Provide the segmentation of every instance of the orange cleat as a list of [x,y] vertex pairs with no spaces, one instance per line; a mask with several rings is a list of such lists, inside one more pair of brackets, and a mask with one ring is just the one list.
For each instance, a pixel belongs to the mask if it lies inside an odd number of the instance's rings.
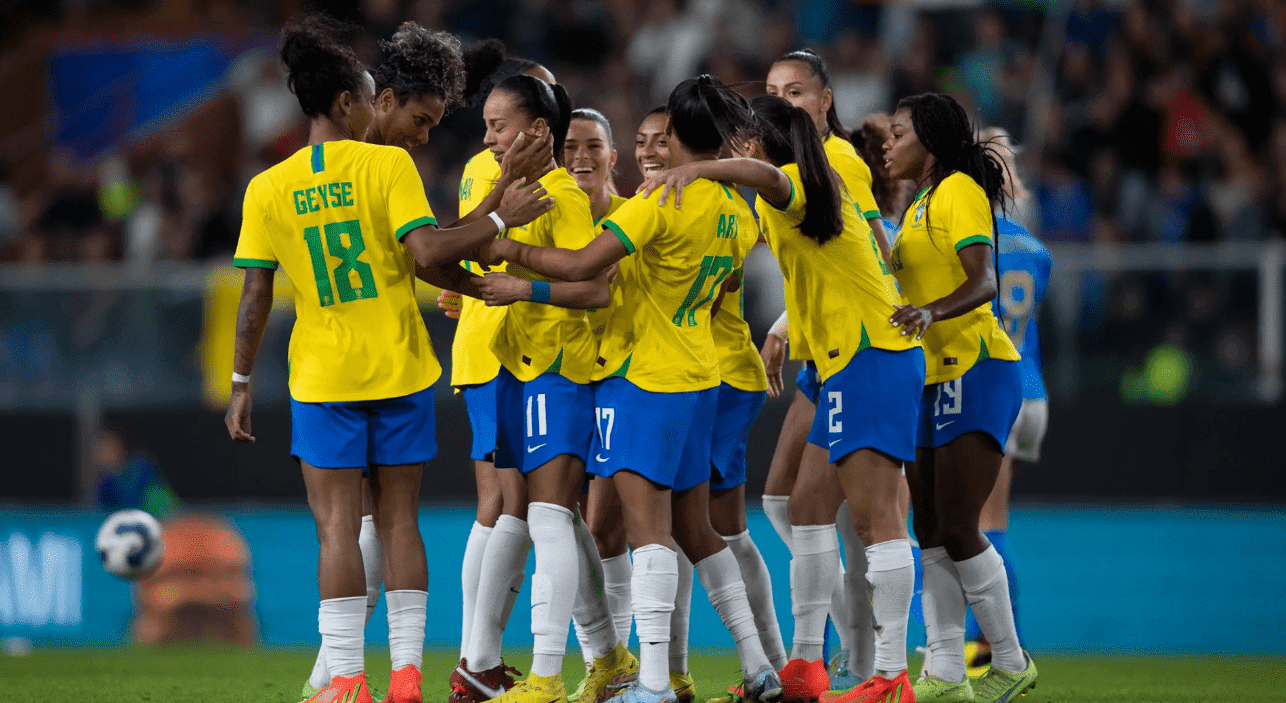
[[413,665],[409,664],[400,669],[392,671],[390,679],[388,691],[380,703],[423,703],[422,684],[422,676],[420,670]]
[[808,661],[801,659],[793,659],[788,662],[779,673],[782,686],[781,700],[785,703],[814,703],[820,701],[822,695],[829,690],[830,683],[825,664],[822,660]]
[[877,676],[873,676],[858,686],[846,692],[829,692],[822,698],[820,703],[915,703],[916,699],[907,673],[904,671],[893,679],[887,679]]
[[332,678],[331,683],[306,700],[305,703],[373,703],[369,687],[367,686],[365,673],[363,672],[351,677],[336,676]]

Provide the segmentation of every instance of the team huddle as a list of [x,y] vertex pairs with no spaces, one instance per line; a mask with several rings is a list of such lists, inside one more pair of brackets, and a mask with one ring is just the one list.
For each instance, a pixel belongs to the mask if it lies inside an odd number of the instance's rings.
[[[837,119],[826,64],[810,49],[791,52],[772,64],[763,94],[750,100],[709,74],[684,81],[637,126],[635,158],[645,182],[630,199],[615,192],[613,125],[595,109],[577,109],[550,71],[487,40],[462,51],[458,38],[407,22],[385,45],[387,60],[368,72],[326,17],[312,14],[286,28],[281,51],[290,86],[310,122],[309,145],[249,183],[234,265],[245,269],[227,425],[233,439],[252,443],[249,379],[271,306],[274,271],[281,267],[294,284],[296,320],[290,343],[291,453],[301,466],[318,532],[321,647],[303,701],[369,703],[362,634],[384,585],[393,669],[385,702],[420,703],[428,571],[417,519],[423,465],[436,455],[433,383],[442,375],[413,292],[416,278],[444,290],[438,304],[458,322],[449,379],[468,408],[479,503],[463,557],[460,661],[450,678],[450,703],[691,702],[697,693],[687,666],[688,616],[696,577],[736,645],[742,673],[720,700],[831,703],[1009,701],[1035,685],[1036,666],[1020,645],[996,504],[1003,523],[1012,458],[1035,460],[1045,422],[1033,315],[1049,274],[1048,251],[1000,212],[1022,194],[1005,134],[980,140],[961,105],[939,93],[910,97],[849,135]],[[746,529],[746,438],[768,396],[782,393],[785,357],[805,362],[774,456],[762,506],[790,553],[791,649],[782,641],[766,562]],[[410,153],[455,105],[481,105],[487,136],[459,182],[459,217],[449,225],[434,216]],[[758,350],[743,314],[744,261],[758,242],[767,243],[783,275],[786,309]],[[534,549],[535,570],[530,579],[533,662],[525,680],[501,660],[501,639]],[[918,561],[906,529],[910,509],[922,569],[927,661],[914,683],[907,673],[907,636]],[[573,624],[587,672],[570,695],[560,673]],[[840,632],[840,651],[828,666],[822,654],[828,616]],[[899,223],[880,218],[903,208],[902,183],[916,190]],[[991,664],[971,681],[969,663]]]

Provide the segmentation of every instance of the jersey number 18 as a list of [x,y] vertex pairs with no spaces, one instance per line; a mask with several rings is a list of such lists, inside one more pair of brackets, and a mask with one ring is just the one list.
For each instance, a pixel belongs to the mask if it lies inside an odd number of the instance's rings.
[[[321,307],[334,306],[338,290],[338,302],[342,303],[378,297],[378,293],[371,267],[357,257],[366,250],[358,219],[325,224],[321,229],[315,226],[304,228],[304,238],[308,246]],[[342,261],[334,270],[334,287],[332,283],[326,260],[326,253]],[[350,274],[355,271],[361,284],[354,289]],[[345,246],[341,234],[348,234],[349,243]],[[323,230],[325,247],[323,251]]]

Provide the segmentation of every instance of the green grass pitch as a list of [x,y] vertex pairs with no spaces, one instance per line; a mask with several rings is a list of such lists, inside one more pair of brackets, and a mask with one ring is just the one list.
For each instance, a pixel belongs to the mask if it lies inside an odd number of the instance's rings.
[[[138,701],[154,703],[296,703],[301,685],[310,670],[315,653],[295,650],[247,650],[205,647],[164,647],[104,649],[37,649],[30,657],[0,657],[0,699],[12,703],[131,703]],[[1125,657],[1036,655],[1041,676],[1037,688],[1022,699],[1023,703],[1059,703],[1136,702],[1181,703],[1215,701],[1260,702],[1286,700],[1286,659],[1213,657]],[[725,653],[698,653],[691,656],[691,668],[698,686],[698,702],[715,696],[738,677],[737,658]],[[425,703],[438,703],[446,701],[446,679],[457,658],[452,651],[432,650],[425,653]],[[372,649],[366,657],[372,683],[382,691],[390,668],[387,650]],[[579,659],[569,656],[564,673],[570,689],[575,686],[583,670]],[[525,671],[531,654],[514,652],[506,660]],[[912,673],[918,671],[918,661],[912,661]]]

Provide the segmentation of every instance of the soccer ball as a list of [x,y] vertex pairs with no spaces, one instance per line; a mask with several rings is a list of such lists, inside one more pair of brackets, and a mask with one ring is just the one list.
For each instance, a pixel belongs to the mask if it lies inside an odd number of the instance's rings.
[[160,565],[165,551],[161,524],[151,515],[141,510],[130,509],[116,512],[109,516],[98,532],[96,539],[96,547],[104,567],[108,572],[126,579],[137,579],[149,575]]

